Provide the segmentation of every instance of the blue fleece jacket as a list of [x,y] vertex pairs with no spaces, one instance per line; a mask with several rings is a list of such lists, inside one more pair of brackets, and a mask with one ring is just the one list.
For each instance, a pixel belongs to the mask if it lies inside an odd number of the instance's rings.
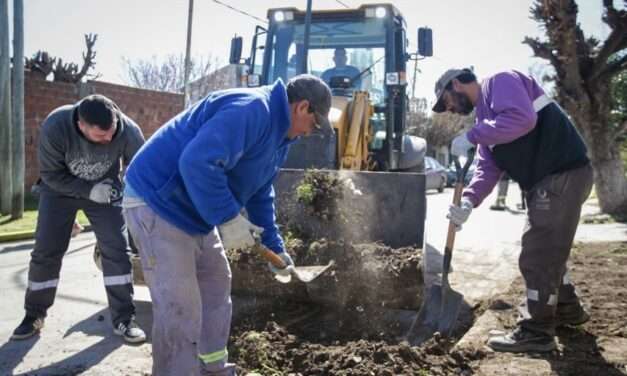
[[273,85],[252,89],[232,89],[214,92],[165,124],[147,141],[135,156],[127,171],[126,179],[136,193],[160,216],[181,230],[191,235],[206,234],[217,226],[235,217],[244,206],[251,222],[264,228],[262,243],[278,254],[284,251],[283,242],[275,222],[273,181],[280,167],[285,162],[290,142],[286,135],[291,122],[290,112],[285,85],[279,80]]

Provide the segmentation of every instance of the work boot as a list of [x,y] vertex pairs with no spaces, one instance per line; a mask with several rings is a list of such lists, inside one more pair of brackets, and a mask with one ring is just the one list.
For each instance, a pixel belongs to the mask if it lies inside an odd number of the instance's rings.
[[13,340],[21,340],[29,338],[37,334],[41,329],[44,325],[44,318],[26,315],[21,323],[14,331],[10,339]]
[[114,329],[115,334],[123,337],[126,342],[131,343],[140,343],[146,341],[146,335],[144,331],[138,326],[133,318],[124,322],[119,323]]
[[556,316],[556,326],[574,326],[581,325],[587,322],[590,318],[590,316],[579,303],[574,305],[562,306],[558,305]]
[[548,352],[556,349],[556,343],[553,337],[547,334],[532,331],[518,326],[515,330],[508,334],[501,335],[490,338],[487,343],[489,347],[496,351],[517,353],[522,352]]

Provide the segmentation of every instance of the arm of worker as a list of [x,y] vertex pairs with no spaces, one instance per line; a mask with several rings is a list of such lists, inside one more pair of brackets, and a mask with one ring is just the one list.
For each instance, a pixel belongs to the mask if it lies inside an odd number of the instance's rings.
[[268,268],[272,273],[285,276],[290,274],[290,266],[295,264],[288,252],[285,251],[283,240],[276,224],[276,220],[274,200],[275,194],[272,183],[273,183],[274,177],[270,181],[254,194],[246,205],[248,216],[251,222],[259,226],[263,227],[262,242],[265,246],[280,256],[283,261],[288,267],[284,269],[277,269],[272,263],[268,262]]
[[467,134],[468,139],[472,144],[492,145],[507,144],[531,132],[535,126],[538,117],[534,110],[531,98],[522,81],[513,72],[504,72],[494,76],[484,86],[486,93],[481,94],[487,96],[486,101],[488,106],[496,115],[493,120],[479,120]]
[[51,127],[44,123],[40,130],[38,153],[38,159],[41,179],[47,185],[55,191],[68,196],[87,199],[89,198],[93,183],[75,176],[71,174],[69,169],[65,162],[65,157],[63,141],[61,135],[51,131]]
[[133,121],[129,118],[124,115],[120,114],[120,115],[125,123],[125,129],[127,133],[127,142],[123,152],[123,165],[128,166],[135,155],[145,142],[144,136],[139,126]]
[[244,112],[241,107],[225,106],[202,125],[194,138],[185,148],[179,160],[179,170],[190,198],[201,217],[210,225],[217,226],[229,221],[237,216],[241,208],[228,186],[227,172],[234,167],[249,147],[258,139],[263,128],[256,126],[259,120],[268,118],[267,109],[261,103],[257,104],[252,103]]
[[503,173],[503,172],[496,164],[489,148],[484,145],[480,145],[478,149],[477,158],[477,164],[472,178],[468,186],[464,190],[462,195],[463,199],[469,200],[472,203],[473,207],[478,207],[482,202],[491,192],[497,184]]
[[248,216],[253,224],[263,227],[262,242],[266,247],[278,254],[285,252],[284,243],[276,224],[276,218],[274,201],[275,193],[272,185],[274,178],[253,195],[246,205]]

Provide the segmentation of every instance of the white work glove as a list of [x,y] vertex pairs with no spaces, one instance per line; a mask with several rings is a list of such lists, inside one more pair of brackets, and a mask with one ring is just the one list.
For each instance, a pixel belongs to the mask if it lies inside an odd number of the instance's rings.
[[279,269],[275,267],[269,262],[268,261],[268,266],[271,272],[278,275],[283,276],[287,276],[291,274],[291,270],[289,269],[293,268],[294,264],[294,263],[291,257],[288,253],[284,251],[284,252],[276,254],[283,260],[287,267],[283,269]]
[[455,205],[449,205],[449,211],[447,217],[456,227],[456,231],[460,231],[463,225],[467,220],[473,209],[473,205],[471,201],[463,197],[459,206]]
[[261,227],[257,226],[253,224],[240,214],[239,213],[236,217],[218,226],[224,248],[227,249],[242,249],[252,247],[255,243],[255,238],[254,233],[258,236],[265,230]]
[[104,204],[109,204],[111,200],[111,196],[113,188],[111,179],[106,179],[102,181],[95,184],[92,188],[89,194],[89,199],[97,203]]
[[468,140],[466,131],[454,138],[451,144],[451,153],[455,156],[460,156],[467,157],[469,150],[475,147],[472,143]]

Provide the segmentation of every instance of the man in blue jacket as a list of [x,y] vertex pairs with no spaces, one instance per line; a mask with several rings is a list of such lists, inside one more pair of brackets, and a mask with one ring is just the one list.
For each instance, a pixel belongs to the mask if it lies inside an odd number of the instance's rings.
[[[123,206],[129,229],[138,247],[146,280],[153,302],[153,375],[235,375],[235,366],[227,362],[227,346],[231,317],[231,273],[224,249],[240,249],[255,245],[255,234],[260,235],[262,243],[277,254],[289,265],[293,265],[275,223],[273,180],[286,158],[289,146],[300,136],[305,136],[315,131],[333,132],[327,117],[332,102],[330,90],[322,80],[309,74],[293,77],[286,85],[280,80],[273,85],[252,89],[236,89],[214,92],[161,127],[138,152],[128,169]],[[239,212],[246,209],[248,219]],[[271,267],[276,274],[282,272]]]

